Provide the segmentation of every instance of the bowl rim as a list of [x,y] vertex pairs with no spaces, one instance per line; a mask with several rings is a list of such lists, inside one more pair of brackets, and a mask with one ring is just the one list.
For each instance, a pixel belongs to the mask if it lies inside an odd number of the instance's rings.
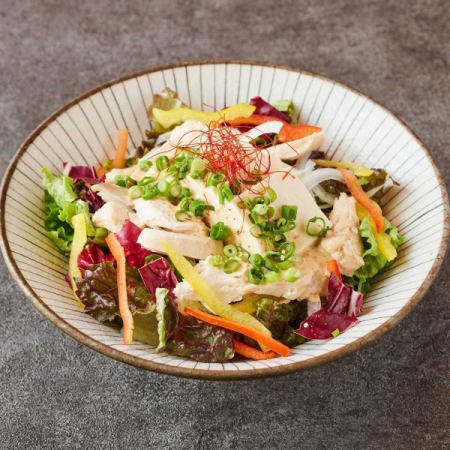
[[[170,375],[198,379],[219,380],[254,379],[287,374],[315,367],[343,357],[377,340],[409,314],[423,297],[437,276],[446,252],[449,235],[449,205],[445,182],[431,156],[429,150],[407,123],[395,113],[366,94],[347,84],[311,71],[286,65],[249,60],[231,59],[214,59],[210,60],[195,60],[151,67],[130,73],[100,84],[75,97],[43,120],[26,138],[15,153],[5,172],[0,189],[0,247],[7,266],[11,274],[33,306],[55,325],[75,340],[109,357],[136,367]],[[413,137],[424,152],[434,171],[439,183],[441,195],[444,201],[444,215],[443,232],[438,252],[427,277],[405,305],[395,314],[366,335],[340,348],[306,360],[278,366],[247,370],[206,370],[175,366],[155,362],[122,352],[95,340],[67,322],[49,308],[29,284],[19,268],[12,254],[6,233],[5,216],[5,208],[6,196],[13,173],[20,159],[37,136],[69,108],[100,91],[115,84],[147,74],[175,68],[209,64],[235,64],[277,68],[312,76],[340,86],[368,99],[394,117]]]

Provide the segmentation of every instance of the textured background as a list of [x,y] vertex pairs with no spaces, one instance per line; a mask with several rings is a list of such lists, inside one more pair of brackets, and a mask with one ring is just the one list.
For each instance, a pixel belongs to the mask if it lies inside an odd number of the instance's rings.
[[[346,358],[311,371],[273,379],[225,383],[178,379],[142,371],[108,359],[71,340],[36,312],[21,293],[0,261],[0,448],[285,448],[439,449],[449,447],[449,309],[450,271],[448,257],[436,282],[414,312],[379,342]],[[255,59],[301,67],[347,82],[374,97],[409,122],[429,148],[449,184],[450,154],[448,124],[450,109],[450,8],[448,0],[436,1],[269,1],[76,1],[0,0],[0,167],[2,174],[15,149],[30,131],[50,113],[76,95],[104,81],[146,67],[192,59],[223,58]]]

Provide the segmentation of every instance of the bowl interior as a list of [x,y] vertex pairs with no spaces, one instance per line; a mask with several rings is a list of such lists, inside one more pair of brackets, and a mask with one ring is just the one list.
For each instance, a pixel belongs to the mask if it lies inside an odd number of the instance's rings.
[[[177,66],[149,71],[108,84],[78,98],[46,120],[21,147],[5,178],[2,201],[2,233],[4,254],[9,266],[35,305],[56,324],[78,340],[108,355],[135,365],[178,375],[223,378],[258,376],[286,372],[314,365],[347,353],[382,334],[404,316],[420,299],[437,270],[444,251],[448,231],[446,194],[433,163],[423,146],[407,127],[388,111],[362,94],[333,81],[300,70],[246,63],[207,63]],[[323,127],[326,138],[321,148],[332,159],[354,161],[372,167],[386,168],[399,183],[401,188],[386,193],[382,201],[385,214],[407,239],[393,265],[378,280],[365,298],[364,311],[358,324],[333,340],[323,342],[311,341],[294,349],[290,357],[263,361],[232,362],[223,364],[207,364],[158,353],[152,347],[137,342],[124,347],[120,334],[83,313],[74,301],[64,278],[68,261],[53,247],[44,234],[42,202],[41,167],[46,164],[54,172],[61,172],[63,161],[81,165],[98,165],[103,159],[112,157],[115,130],[126,127],[130,132],[130,154],[145,136],[143,131],[149,127],[146,109],[153,95],[167,86],[176,90],[183,101],[196,109],[213,110],[260,95],[269,101],[279,99],[292,99],[298,109],[299,121]]]

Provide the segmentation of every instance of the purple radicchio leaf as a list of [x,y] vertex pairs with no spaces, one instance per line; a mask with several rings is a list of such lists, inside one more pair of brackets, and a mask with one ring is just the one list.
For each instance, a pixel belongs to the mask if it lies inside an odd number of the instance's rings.
[[119,242],[124,249],[127,264],[139,268],[145,265],[145,258],[152,253],[148,250],[144,249],[137,241],[142,229],[129,220],[126,220],[121,229],[116,235]]
[[291,120],[289,116],[288,116],[271,105],[269,103],[259,96],[256,96],[251,99],[249,103],[256,107],[254,114],[276,117],[290,124]]
[[171,292],[178,282],[178,281],[172,268],[165,258],[161,257],[139,268],[139,272],[145,285],[151,294],[155,294],[156,288],[166,288]]
[[363,295],[339,280],[334,274],[330,274],[328,285],[328,291],[327,300],[320,310],[315,312],[302,321],[296,333],[308,339],[328,339],[336,336],[344,331],[358,322],[356,318],[362,310]]

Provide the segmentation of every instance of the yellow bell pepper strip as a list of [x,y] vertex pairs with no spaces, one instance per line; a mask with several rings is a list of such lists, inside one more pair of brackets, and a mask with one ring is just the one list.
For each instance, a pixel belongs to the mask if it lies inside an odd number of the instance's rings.
[[110,233],[105,240],[116,262],[117,268],[117,277],[118,299],[119,312],[123,322],[123,326],[122,330],[124,345],[132,344],[133,336],[134,323],[132,314],[129,308],[126,281],[126,266],[125,253],[116,236],[114,233]]
[[[218,299],[215,292],[185,257],[175,251],[173,247],[168,242],[163,242],[163,247],[175,267],[183,277],[197,293],[206,306],[219,316],[253,330],[264,336],[271,337],[271,332],[260,322],[255,318],[249,314],[235,309],[228,304]],[[261,342],[263,344],[262,349],[266,351],[265,344]],[[185,312],[190,307],[186,306],[183,311]]]
[[74,229],[74,235],[70,251],[69,262],[69,277],[73,292],[77,301],[84,310],[84,306],[83,304],[76,294],[76,285],[74,279],[81,277],[81,273],[78,267],[78,258],[84,247],[87,242],[87,238],[86,223],[83,212],[72,217],[72,225]]
[[379,249],[380,253],[384,255],[388,261],[392,261],[397,257],[397,253],[396,249],[392,243],[389,235],[384,232],[380,233],[378,232],[373,219],[369,212],[364,207],[357,203],[356,207],[356,211],[358,216],[361,221],[366,217],[369,221],[370,225]]
[[342,168],[338,168],[344,179],[346,185],[352,195],[358,203],[362,206],[367,209],[373,220],[376,226],[377,233],[382,233],[384,229],[384,220],[380,206],[368,196],[368,195],[361,187],[358,183],[356,178],[354,174],[350,171]]
[[158,108],[153,108],[153,119],[160,124],[166,129],[168,129],[187,120],[196,120],[204,123],[208,125],[212,122],[218,122],[229,121],[239,117],[250,117],[257,107],[245,103],[241,103],[215,112],[206,112],[185,107],[169,110],[166,111]]
[[250,359],[259,360],[263,360],[270,359],[276,357],[275,353],[271,351],[267,352],[263,352],[256,349],[233,338],[233,345],[235,353]]
[[126,153],[128,145],[128,131],[124,129],[123,130],[119,130],[117,140],[117,145],[112,163],[112,167],[118,169],[124,168],[126,159]]
[[273,351],[282,356],[289,356],[291,349],[285,345],[269,336],[261,333],[256,330],[232,321],[187,307],[185,309],[185,313],[212,325],[224,328],[244,335],[253,339],[261,344],[263,344]]
[[349,169],[353,171],[356,176],[361,177],[368,177],[373,174],[373,170],[364,166],[351,162],[346,162],[326,160],[316,159],[312,161],[317,165],[322,167],[339,168]]
[[230,306],[239,311],[251,314],[255,312],[257,308],[256,303],[259,299],[264,297],[264,296],[257,294],[248,294],[248,295],[244,297],[242,301],[230,304]]

